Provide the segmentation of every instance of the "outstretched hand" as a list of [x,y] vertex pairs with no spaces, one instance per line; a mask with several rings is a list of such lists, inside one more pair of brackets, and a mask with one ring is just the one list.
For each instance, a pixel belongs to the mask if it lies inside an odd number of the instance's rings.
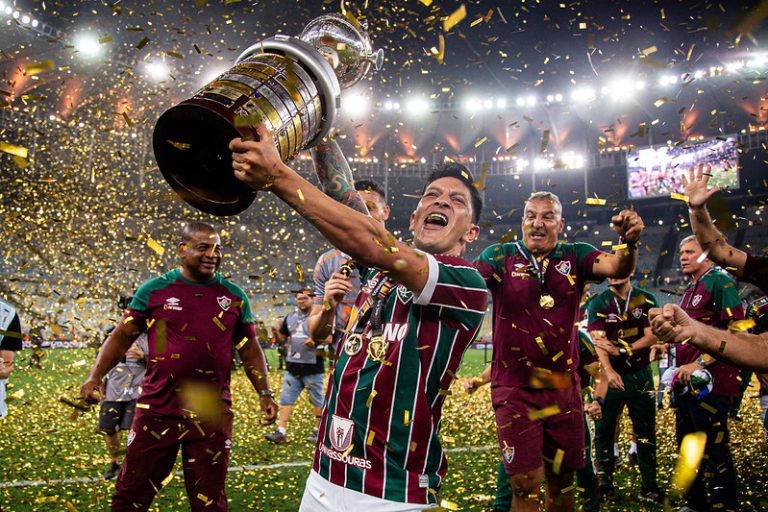
[[638,241],[644,228],[644,224],[641,218],[636,211],[625,209],[618,214],[612,217],[612,225],[614,230],[625,240],[629,242],[634,242]]
[[721,187],[714,187],[708,190],[708,184],[711,177],[711,167],[700,164],[695,172],[693,166],[689,168],[688,176],[683,175],[684,192],[688,199],[689,206],[693,208],[699,208],[704,206],[711,196],[719,191]]
[[651,308],[648,313],[653,333],[657,336],[660,341],[668,343],[682,343],[691,339],[695,333],[695,325],[693,321],[682,308],[674,304],[667,304],[660,308]]

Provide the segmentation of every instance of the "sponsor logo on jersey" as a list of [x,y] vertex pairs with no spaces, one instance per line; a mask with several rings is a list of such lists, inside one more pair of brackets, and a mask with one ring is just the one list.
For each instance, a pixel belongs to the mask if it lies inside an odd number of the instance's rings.
[[352,440],[354,432],[354,422],[353,420],[341,417],[333,414],[329,436],[333,448],[338,451],[343,452],[348,448]]
[[691,302],[691,305],[696,308],[701,301],[703,297],[701,294],[696,294],[693,298]]
[[225,450],[231,450],[231,447],[232,443],[231,439],[226,439],[224,444]]
[[183,308],[180,305],[180,299],[179,299],[175,297],[171,297],[167,299],[164,305],[164,310],[182,311]]
[[413,292],[409,290],[400,283],[396,288],[397,296],[402,303],[406,303],[411,300],[413,296]]
[[642,317],[643,313],[643,309],[641,307],[637,307],[632,309],[632,314],[634,318],[639,319]]
[[384,327],[383,335],[387,341],[392,342],[401,342],[406,336],[408,332],[409,328],[408,323],[387,323]]
[[217,301],[222,310],[227,311],[232,303],[231,299],[225,296],[221,296],[223,297],[217,297]]
[[514,269],[510,273],[511,278],[525,279],[529,279],[530,277],[528,270],[529,265],[522,263],[514,263]]
[[372,464],[370,460],[347,454],[330,449],[326,445],[321,443],[319,446],[319,450],[321,454],[333,460],[357,467],[361,469],[366,469],[370,470],[372,468]]
[[569,276],[571,269],[571,262],[566,260],[563,260],[556,265],[555,268],[558,272],[565,276]]

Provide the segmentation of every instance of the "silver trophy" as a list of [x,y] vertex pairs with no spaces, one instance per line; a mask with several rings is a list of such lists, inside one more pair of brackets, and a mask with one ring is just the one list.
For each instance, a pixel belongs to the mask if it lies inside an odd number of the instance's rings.
[[164,112],[157,121],[153,135],[153,149],[159,167],[165,179],[183,200],[200,210],[217,215],[232,215],[244,211],[253,202],[256,192],[234,177],[228,143],[234,137],[257,138],[255,126],[262,123],[275,134],[275,141],[282,161],[290,161],[299,151],[313,146],[329,133],[339,107],[341,89],[350,87],[366,75],[372,65],[379,70],[383,61],[383,50],[373,51],[366,30],[355,21],[339,15],[329,14],[314,19],[305,28],[299,38],[281,35],[276,35],[251,46],[240,55],[233,67],[202,88],[192,97]]

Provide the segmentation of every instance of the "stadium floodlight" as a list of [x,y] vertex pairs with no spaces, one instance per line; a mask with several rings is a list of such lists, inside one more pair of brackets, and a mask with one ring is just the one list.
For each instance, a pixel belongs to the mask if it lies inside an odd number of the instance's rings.
[[348,93],[341,98],[341,107],[345,114],[352,116],[364,116],[369,112],[370,104],[369,98],[364,95],[354,91]]
[[464,110],[469,113],[475,113],[481,109],[482,105],[480,101],[476,98],[468,98],[464,101],[463,106]]
[[483,101],[483,108],[486,109],[491,109],[493,106],[493,102],[491,99],[487,99]]
[[549,162],[546,158],[538,157],[533,160],[535,161],[534,162],[533,167],[535,171],[545,170],[551,167]]
[[411,115],[416,116],[420,116],[426,113],[430,108],[430,104],[428,100],[421,96],[416,95],[411,97],[406,101],[405,106],[406,111]]
[[553,103],[555,98],[553,94],[548,94],[546,97],[546,101],[549,103]]
[[144,67],[145,74],[151,79],[155,81],[159,81],[169,77],[170,70],[164,62],[158,61],[152,62],[147,62]]
[[704,77],[706,73],[704,70],[696,70],[693,75],[695,79],[700,79]]
[[19,11],[15,10],[14,10],[12,14],[12,17],[15,19],[19,19],[19,18],[21,14]]
[[537,100],[535,96],[528,96],[525,101],[527,106],[535,106],[537,102]]
[[617,79],[601,90],[604,95],[608,96],[615,101],[621,101],[630,99],[637,88],[630,80],[624,79]]
[[98,56],[101,52],[102,48],[96,35],[91,33],[84,32],[76,36],[74,43],[75,48],[82,57],[91,58]]
[[764,55],[757,55],[752,58],[748,63],[749,67],[756,68],[763,67],[766,63],[766,56]]
[[574,102],[579,103],[587,103],[594,100],[596,95],[594,89],[587,87],[582,87],[575,90],[571,93],[571,98]]
[[525,98],[523,97],[518,97],[516,100],[517,107],[518,106],[524,106],[525,104]]
[[38,27],[39,23],[37,19],[33,19],[31,22],[31,26],[35,28]]
[[678,79],[678,77],[674,75],[664,75],[660,78],[659,82],[661,86],[673,85],[677,83]]
[[729,72],[733,72],[741,70],[745,65],[744,61],[738,60],[740,61],[735,61],[727,63],[725,67]]
[[555,94],[555,101],[559,103],[561,103],[563,100],[563,95],[559,93]]
[[21,20],[20,20],[22,24],[29,24],[31,20],[31,18],[27,15],[26,14],[21,16]]
[[507,102],[505,98],[497,98],[496,101],[496,108],[499,109],[505,109],[507,106]]

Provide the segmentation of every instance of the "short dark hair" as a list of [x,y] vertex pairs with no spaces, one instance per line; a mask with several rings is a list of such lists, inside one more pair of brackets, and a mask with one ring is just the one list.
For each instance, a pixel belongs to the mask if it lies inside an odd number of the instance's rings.
[[383,189],[377,182],[366,179],[354,181],[355,190],[360,191],[366,191],[373,192],[379,195],[386,204],[386,195]]
[[441,178],[448,177],[456,178],[463,182],[470,191],[472,206],[472,223],[478,224],[481,214],[483,205],[479,190],[476,188],[471,172],[462,164],[452,162],[440,165],[429,175],[422,191],[422,195],[429,184]]
[[184,224],[180,232],[181,240],[185,242],[193,239],[193,234],[203,232],[218,234],[215,228],[209,224],[202,222],[197,221],[193,221]]

